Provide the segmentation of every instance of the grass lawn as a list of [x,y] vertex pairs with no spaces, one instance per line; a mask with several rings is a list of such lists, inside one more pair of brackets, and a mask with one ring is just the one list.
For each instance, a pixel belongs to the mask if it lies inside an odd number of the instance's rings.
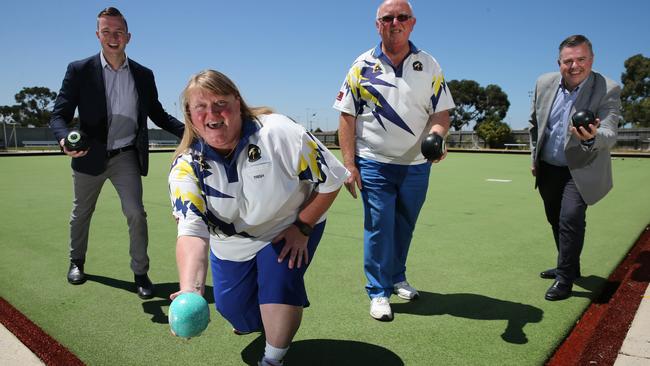
[[[368,315],[369,301],[364,290],[365,280],[362,269],[362,204],[343,190],[330,210],[326,232],[305,279],[312,306],[305,310],[303,322],[284,364],[288,365],[541,365],[566,335],[650,220],[650,159],[614,158],[614,190],[602,201],[587,210],[587,235],[582,258],[582,277],[573,288],[575,296],[563,302],[546,302],[543,296],[551,281],[538,278],[539,271],[554,266],[556,255],[550,228],[545,219],[541,199],[533,187],[528,155],[451,153],[444,162],[433,167],[427,201],[421,213],[411,248],[407,274],[410,282],[421,291],[420,300],[409,303],[393,296],[394,322],[377,322]],[[149,219],[151,277],[157,287],[157,298],[142,302],[133,291],[129,265],[127,228],[116,192],[110,183],[105,185],[93,217],[86,268],[90,280],[81,286],[70,286],[65,279],[68,263],[68,226],[72,192],[69,158],[62,156],[0,158],[2,211],[0,221],[0,295],[89,365],[228,365],[255,364],[261,356],[265,340],[258,334],[235,336],[225,320],[212,307],[211,322],[203,336],[187,341],[171,336],[167,322],[168,295],[178,289],[175,259],[175,226],[171,216],[166,179],[171,154],[165,153],[151,154],[150,176],[144,178],[145,204]]]

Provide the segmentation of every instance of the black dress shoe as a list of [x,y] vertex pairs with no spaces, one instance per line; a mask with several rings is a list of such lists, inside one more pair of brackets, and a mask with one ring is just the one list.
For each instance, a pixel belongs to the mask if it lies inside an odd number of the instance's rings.
[[541,272],[540,275],[541,278],[546,279],[555,279],[556,277],[556,270],[557,269],[553,268]]
[[554,301],[566,299],[570,297],[572,292],[572,283],[566,284],[556,280],[553,284],[547,291],[545,295],[545,299],[550,301]]
[[153,296],[154,286],[149,278],[147,274],[140,275],[134,274],[134,280],[136,288],[137,295],[142,299],[151,299]]
[[86,277],[84,273],[84,267],[83,263],[76,261],[71,261],[69,269],[67,275],[67,279],[70,284],[76,285],[84,283],[86,281]]

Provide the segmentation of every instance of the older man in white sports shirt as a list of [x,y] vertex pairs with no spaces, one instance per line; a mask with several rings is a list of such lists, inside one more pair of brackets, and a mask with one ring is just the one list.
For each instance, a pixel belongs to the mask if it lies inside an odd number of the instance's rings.
[[357,186],[361,192],[364,208],[364,266],[367,282],[366,289],[371,300],[370,315],[377,320],[388,321],[394,319],[388,298],[394,293],[407,300],[418,298],[418,292],[406,280],[406,260],[417,218],[426,197],[431,166],[443,159],[428,161],[420,152],[420,143],[430,132],[445,136],[449,128],[449,110],[455,106],[439,65],[435,59],[408,40],[416,22],[410,2],[393,0],[384,2],[378,7],[376,24],[381,40],[380,44],[364,53],[354,61],[338,94],[333,107],[340,111],[339,139],[345,166],[351,173],[344,185],[355,199]]

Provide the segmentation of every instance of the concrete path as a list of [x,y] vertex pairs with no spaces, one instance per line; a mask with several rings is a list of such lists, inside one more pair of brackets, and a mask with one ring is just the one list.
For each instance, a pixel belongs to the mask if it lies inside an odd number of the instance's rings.
[[650,365],[650,286],[648,286],[636,314],[617,357],[614,366],[646,366]]
[[17,338],[0,323],[0,365],[9,366],[41,366],[45,364],[36,356]]

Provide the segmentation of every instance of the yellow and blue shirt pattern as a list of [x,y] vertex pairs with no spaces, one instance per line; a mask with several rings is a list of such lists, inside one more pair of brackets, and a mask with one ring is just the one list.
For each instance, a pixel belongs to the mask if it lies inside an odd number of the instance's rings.
[[298,124],[286,117],[278,114],[259,116],[259,122],[250,121],[244,124],[244,133],[231,160],[225,160],[210,147],[199,141],[192,145],[191,150],[177,158],[172,165],[169,177],[170,197],[174,215],[178,220],[178,234],[209,238],[212,251],[218,258],[237,261],[249,260],[274,237],[292,223],[305,200],[314,192],[326,193],[338,190],[349,173],[320,141]]

